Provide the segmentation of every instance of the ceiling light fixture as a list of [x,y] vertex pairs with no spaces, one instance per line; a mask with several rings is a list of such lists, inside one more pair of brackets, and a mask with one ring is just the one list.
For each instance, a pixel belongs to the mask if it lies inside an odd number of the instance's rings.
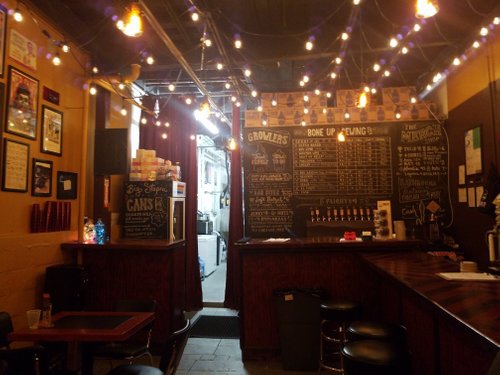
[[437,14],[439,10],[439,6],[437,0],[417,0],[416,3],[416,10],[415,17],[419,18],[423,18],[423,19],[432,17]]
[[134,3],[132,3],[128,11],[123,20],[118,20],[116,26],[117,24],[118,29],[122,31],[126,35],[130,37],[140,37],[143,33],[143,29],[142,20],[139,7]]

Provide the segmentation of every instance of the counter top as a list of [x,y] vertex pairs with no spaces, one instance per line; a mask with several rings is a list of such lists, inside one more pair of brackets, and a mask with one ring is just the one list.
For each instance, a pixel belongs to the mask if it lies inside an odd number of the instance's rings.
[[185,241],[157,240],[137,240],[123,239],[125,240],[114,241],[103,245],[82,243],[77,241],[64,243],[61,244],[61,249],[66,250],[111,250],[109,251],[118,250],[129,250],[152,251],[164,251],[186,245]]
[[385,274],[401,283],[412,291],[418,294],[443,313],[450,317],[459,321],[494,345],[500,348],[500,279],[496,281],[454,281],[446,280],[435,274],[441,272],[459,272],[459,264],[424,253],[413,252],[395,253],[386,253],[364,253],[359,256],[369,264]]
[[286,241],[268,241],[264,238],[260,239],[250,239],[246,242],[237,242],[236,244],[241,250],[248,251],[298,251],[306,249],[309,251],[342,251],[352,249],[366,251],[375,250],[379,251],[406,250],[410,249],[417,250],[423,248],[424,242],[420,240],[404,240],[404,241],[392,239],[386,240],[379,240],[375,239],[370,241],[340,241],[339,237],[308,237],[306,238],[291,238]]

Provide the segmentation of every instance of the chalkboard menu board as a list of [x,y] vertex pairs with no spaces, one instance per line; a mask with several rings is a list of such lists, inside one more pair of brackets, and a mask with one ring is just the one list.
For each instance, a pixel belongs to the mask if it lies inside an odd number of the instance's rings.
[[[448,149],[444,130],[438,123],[429,121],[406,122],[351,125],[295,126],[244,129],[244,186],[246,235],[257,238],[288,235],[291,229],[299,235],[305,235],[306,224],[313,217],[319,221],[333,220],[333,211],[346,210],[355,219],[368,219],[378,200],[390,200],[392,204],[392,215],[394,220],[421,221],[426,207],[430,202],[444,214],[449,210],[448,175]],[[337,135],[342,130],[346,136],[346,142],[337,142]]]
[[134,181],[125,183],[124,195],[123,230],[123,238],[147,239],[167,239],[168,235],[169,205],[168,199],[171,193],[171,189],[172,183],[165,181]]

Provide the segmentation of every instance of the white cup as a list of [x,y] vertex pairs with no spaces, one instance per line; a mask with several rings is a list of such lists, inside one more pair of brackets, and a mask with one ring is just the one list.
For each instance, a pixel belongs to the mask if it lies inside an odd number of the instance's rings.
[[406,238],[406,231],[405,222],[402,220],[397,220],[395,221],[394,222],[394,229],[396,237],[396,239],[401,240],[405,240]]
[[27,317],[28,325],[30,329],[38,329],[40,320],[41,313],[41,309],[33,309],[27,311]]

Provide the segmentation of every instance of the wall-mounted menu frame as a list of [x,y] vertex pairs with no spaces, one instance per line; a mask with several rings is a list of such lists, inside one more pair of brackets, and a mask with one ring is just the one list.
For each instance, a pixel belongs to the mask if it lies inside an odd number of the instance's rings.
[[8,82],[8,107],[6,112],[5,131],[10,133],[30,139],[36,139],[37,127],[38,90],[39,86],[39,81],[32,77],[9,65]]
[[8,17],[7,16],[7,12],[6,8],[0,5],[0,77],[4,77],[4,73],[5,51],[6,37],[7,21]]
[[53,162],[49,160],[44,160],[33,158],[32,165],[32,188],[31,192],[32,196],[43,196],[47,197],[52,195],[52,182],[53,166]]
[[71,172],[61,171],[57,171],[57,199],[77,199],[77,173]]
[[482,173],[482,162],[481,139],[481,128],[482,127],[478,126],[473,128],[466,131],[464,136],[465,150],[465,164],[466,176],[476,175]]
[[62,136],[63,116],[62,112],[44,105],[42,107],[42,125],[41,148],[41,152],[61,156],[62,154]]
[[29,145],[24,143],[5,138],[4,137],[3,150],[2,186],[2,191],[21,192],[27,192],[28,188],[28,174],[29,152]]

